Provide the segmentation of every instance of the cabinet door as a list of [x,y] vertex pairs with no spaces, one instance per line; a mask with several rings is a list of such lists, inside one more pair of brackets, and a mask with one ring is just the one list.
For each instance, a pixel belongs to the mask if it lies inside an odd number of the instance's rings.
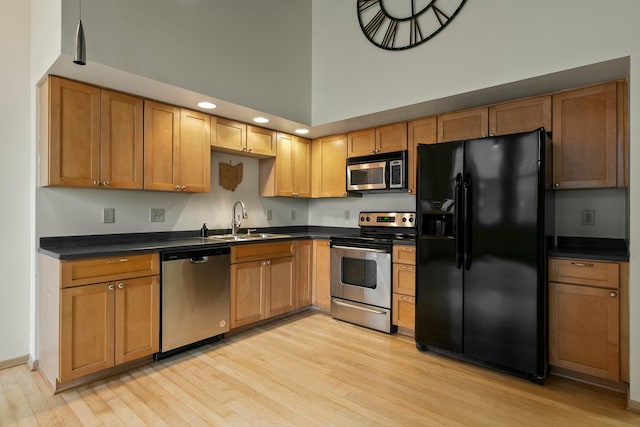
[[98,284],[61,289],[60,348],[60,382],[66,382],[114,366],[114,312],[115,292],[113,283],[102,283]]
[[322,309],[329,311],[331,306],[330,283],[330,249],[328,240],[314,240],[313,243],[313,304]]
[[416,270],[415,266],[412,265],[393,263],[393,292],[411,296],[415,296],[415,282]]
[[417,160],[417,144],[433,144],[437,142],[437,117],[434,116],[409,122],[408,125],[408,159],[407,163],[408,173],[408,194],[416,194]]
[[231,275],[230,328],[234,328],[253,323],[262,319],[265,317],[264,288],[268,270],[262,263],[264,261],[254,261],[231,265]]
[[210,144],[210,116],[206,114],[185,109],[181,109],[180,122],[180,142],[178,155],[179,161],[179,170],[175,172],[179,178],[179,184],[182,191],[193,192],[210,192],[210,169],[211,165]]
[[43,185],[78,187],[89,187],[98,186],[100,182],[100,89],[95,87],[55,77],[50,77],[49,84],[49,102],[48,145],[43,147],[43,152],[47,154],[48,162],[43,165],[42,176]]
[[572,91],[553,95],[553,176],[554,188],[571,188],[614,187],[617,183],[617,141],[618,137],[617,122],[617,87],[616,82]]
[[402,122],[376,128],[376,153],[386,153],[407,150],[407,122]]
[[294,189],[293,187],[295,197],[311,197],[311,142],[307,139],[298,137],[294,137],[293,144],[293,150],[292,154],[293,162],[293,177]]
[[238,152],[243,152],[247,149],[246,144],[247,140],[246,133],[246,124],[225,119],[217,117],[216,122],[216,127],[215,138],[211,140],[211,145],[214,149],[218,148]]
[[445,142],[462,140],[480,138],[488,135],[488,108],[479,108],[477,109],[467,110],[438,115],[438,142]]
[[145,356],[149,356],[159,351],[159,277],[157,275],[115,282],[116,286],[115,339],[115,363],[119,364],[138,359]]
[[277,154],[275,162],[275,170],[276,178],[275,180],[276,190],[275,194],[278,196],[293,197],[294,193],[293,171],[295,167],[293,163],[293,136],[288,134],[278,133],[277,140]]
[[374,128],[371,128],[348,133],[347,156],[349,158],[374,154],[376,149],[376,133]]
[[143,185],[143,100],[140,98],[106,90],[102,90],[101,95],[101,164],[100,173],[102,186],[106,188],[131,189],[142,189]]
[[312,240],[301,240],[296,241],[295,268],[296,272],[295,287],[295,308],[299,308],[311,305],[312,303],[312,250],[313,252]]
[[284,257],[264,261],[268,268],[269,274],[266,289],[266,318],[275,316],[289,312],[294,309],[294,266],[293,257]]
[[144,115],[144,189],[155,190],[176,191],[176,185],[180,185],[174,171],[179,170],[180,122],[180,109],[173,106],[145,100],[144,105],[145,110]]
[[271,130],[249,125],[247,125],[247,141],[246,150],[247,152],[257,156],[261,156],[276,157],[276,132]]
[[615,381],[619,381],[619,298],[616,290],[549,282],[549,361],[551,365]]
[[392,324],[413,331],[415,327],[415,297],[401,294],[393,293],[392,298]]
[[531,98],[494,105],[489,108],[489,135],[505,135],[515,133],[531,131],[539,128],[544,127],[547,132],[551,132],[551,96],[543,96],[539,97]]
[[341,134],[316,139],[312,143],[312,197],[316,198],[327,197],[346,197],[346,159],[347,135]]

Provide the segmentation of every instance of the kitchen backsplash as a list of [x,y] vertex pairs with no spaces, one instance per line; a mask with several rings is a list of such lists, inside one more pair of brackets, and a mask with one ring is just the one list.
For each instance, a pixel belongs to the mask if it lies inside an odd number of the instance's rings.
[[618,238],[628,238],[627,221],[627,190],[623,189],[600,189],[564,190],[555,192],[555,220],[556,234],[560,236],[591,237]]

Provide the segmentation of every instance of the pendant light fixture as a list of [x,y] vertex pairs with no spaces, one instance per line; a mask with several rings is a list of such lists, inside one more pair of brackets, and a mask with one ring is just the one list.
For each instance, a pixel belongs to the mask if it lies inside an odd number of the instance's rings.
[[73,63],[80,65],[86,65],[86,49],[84,33],[83,27],[81,19],[81,6],[82,0],[79,0],[79,20],[74,41],[74,56]]

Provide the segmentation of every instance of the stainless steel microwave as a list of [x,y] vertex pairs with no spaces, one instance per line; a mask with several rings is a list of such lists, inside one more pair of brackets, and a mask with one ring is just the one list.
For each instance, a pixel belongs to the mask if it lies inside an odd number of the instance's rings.
[[407,187],[407,151],[394,152],[360,157],[351,158],[347,159],[347,191],[368,192],[399,192],[406,191]]

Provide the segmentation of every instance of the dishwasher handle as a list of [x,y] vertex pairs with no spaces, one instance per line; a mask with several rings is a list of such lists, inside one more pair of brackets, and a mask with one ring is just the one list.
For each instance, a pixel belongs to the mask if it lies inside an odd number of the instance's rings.
[[194,257],[190,258],[190,262],[193,264],[203,264],[208,262],[209,261],[209,257],[207,256],[201,256],[197,257]]

